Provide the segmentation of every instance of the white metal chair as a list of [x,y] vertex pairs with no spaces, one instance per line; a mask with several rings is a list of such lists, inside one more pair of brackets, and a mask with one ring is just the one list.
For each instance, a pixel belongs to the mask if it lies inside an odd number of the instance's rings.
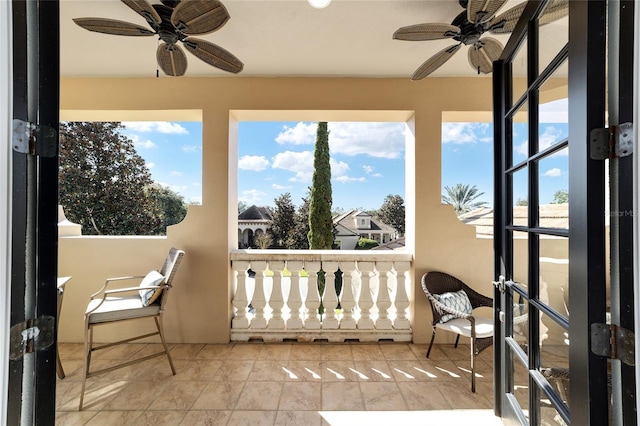
[[[145,276],[130,276],[114,278],[108,278],[102,288],[91,296],[90,302],[85,313],[85,365],[79,407],[82,411],[86,382],[87,378],[163,355],[167,356],[172,373],[176,374],[164,335],[162,321],[162,317],[175,274],[184,255],[184,251],[172,247],[160,270],[151,272]],[[159,335],[163,346],[163,351],[135,359],[113,366],[95,371],[90,371],[91,356],[94,351],[145,338]],[[116,342],[93,346],[93,331],[96,326],[129,320],[154,318],[157,331],[150,333],[124,339]],[[121,288],[110,288],[110,283],[135,279],[142,280],[138,286]]]

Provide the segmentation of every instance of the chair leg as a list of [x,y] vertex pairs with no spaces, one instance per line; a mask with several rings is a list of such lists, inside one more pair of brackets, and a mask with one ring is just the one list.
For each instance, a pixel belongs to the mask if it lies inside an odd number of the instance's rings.
[[434,343],[434,341],[436,333],[436,327],[433,327],[432,333],[432,337],[430,343],[426,356],[426,358],[429,358],[433,343]]
[[454,348],[457,348],[458,346],[459,341],[460,337],[460,334],[457,334],[456,339],[454,346]]
[[476,383],[475,370],[476,365],[475,358],[475,350],[476,342],[474,338],[472,338],[471,341],[471,349],[470,347],[471,355],[471,389],[472,393],[475,393],[475,381]]
[[169,362],[172,373],[175,376],[176,372],[166,341],[164,336],[164,332],[161,319],[158,317],[154,317],[156,324],[157,328],[159,332],[162,343]]
[[86,385],[86,380],[89,373],[91,354],[93,335],[93,329],[89,325],[87,319],[85,322],[85,338],[84,336],[85,344],[85,364],[83,372],[83,378],[82,382],[81,393],[79,403],[79,411],[82,411],[83,407],[83,403]]

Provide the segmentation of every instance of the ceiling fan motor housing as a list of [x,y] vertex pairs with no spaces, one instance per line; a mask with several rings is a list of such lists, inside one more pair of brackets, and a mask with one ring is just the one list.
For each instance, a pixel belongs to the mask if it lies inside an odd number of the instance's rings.
[[478,42],[481,36],[487,29],[487,23],[471,23],[467,18],[467,12],[463,11],[453,20],[451,24],[460,28],[460,34],[453,37],[454,40],[459,41],[466,45],[472,45]]

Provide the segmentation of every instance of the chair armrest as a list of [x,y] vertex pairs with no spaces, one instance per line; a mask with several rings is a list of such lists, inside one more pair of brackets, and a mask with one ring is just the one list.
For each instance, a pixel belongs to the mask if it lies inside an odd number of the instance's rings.
[[107,278],[104,285],[97,292],[93,293],[90,297],[90,299],[94,299],[97,296],[105,291],[111,282],[121,281],[135,279],[142,279],[145,277],[143,276],[121,276],[123,277],[119,277]]
[[104,297],[108,296],[108,295],[120,293],[137,291],[144,290],[148,290],[161,289],[165,286],[160,285],[158,286],[140,286],[132,287],[120,288],[109,290],[104,291]]

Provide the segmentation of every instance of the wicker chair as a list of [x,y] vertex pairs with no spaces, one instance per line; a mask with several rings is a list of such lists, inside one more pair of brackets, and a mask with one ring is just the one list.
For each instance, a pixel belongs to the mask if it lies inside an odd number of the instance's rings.
[[[102,288],[91,296],[90,302],[85,313],[85,364],[79,406],[82,411],[86,382],[87,378],[163,355],[167,356],[172,373],[176,373],[164,335],[162,321],[164,309],[173,280],[179,265],[184,255],[184,251],[175,248],[171,248],[160,270],[151,272],[146,276],[132,276],[113,278],[108,278]],[[90,371],[91,356],[94,351],[145,338],[159,335],[164,349],[159,352],[127,361],[123,363],[96,371]],[[146,334],[128,338],[115,342],[94,346],[93,337],[94,327],[123,321],[148,318],[154,318],[157,331]],[[143,281],[136,287],[117,288],[111,289],[109,283],[133,280]],[[147,285],[148,277],[152,277],[155,284]],[[129,296],[121,295],[125,293],[133,294]],[[126,331],[126,327],[119,328]]]
[[[493,302],[491,298],[481,295],[456,278],[443,272],[432,271],[424,274],[421,281],[423,289],[431,305],[433,316],[431,341],[426,356],[429,357],[435,337],[437,328],[457,334],[455,345],[456,349],[461,335],[470,338],[471,366],[471,391],[475,393],[475,357],[483,350],[492,344],[494,328],[492,319],[476,318],[471,314],[462,312],[452,309],[439,301],[434,295],[440,296],[445,293],[453,293],[463,290],[469,298],[472,309],[480,307],[493,307]],[[444,322],[440,321],[444,315],[452,315],[453,319]]]

